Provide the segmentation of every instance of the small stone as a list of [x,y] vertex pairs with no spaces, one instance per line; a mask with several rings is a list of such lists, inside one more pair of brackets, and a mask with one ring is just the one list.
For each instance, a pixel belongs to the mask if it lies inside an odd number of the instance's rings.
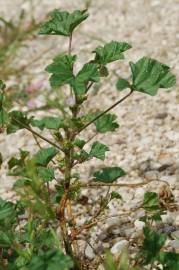
[[177,231],[175,231],[171,233],[171,237],[174,239],[179,239],[179,230]]
[[102,264],[100,264],[97,269],[98,270],[105,270]]
[[158,119],[162,119],[162,120],[166,118],[168,115],[168,113],[164,112],[162,113],[157,114],[155,118]]
[[106,242],[107,243],[103,243],[104,250],[105,249],[109,249],[110,247],[110,243]]
[[174,141],[178,141],[179,139],[179,133],[174,131],[170,131],[165,134],[165,136],[167,136],[170,140]]
[[148,181],[153,180],[157,180],[158,178],[158,172],[156,171],[147,171],[145,174],[145,176]]
[[103,232],[98,235],[98,239],[101,241],[105,240],[106,236],[105,230],[104,232]]
[[85,253],[86,257],[90,259],[91,260],[95,258],[95,254],[94,254],[93,250],[90,245],[87,245],[86,250],[85,248]]
[[142,230],[137,230],[139,231],[135,231],[131,236],[132,239],[137,239],[142,238],[143,233]]
[[113,217],[109,219],[107,219],[107,224],[109,227],[114,225],[118,225],[122,222],[121,221],[120,217]]
[[143,199],[145,191],[145,189],[143,188],[137,188],[135,194],[136,197],[140,199]]
[[116,243],[111,249],[112,254],[116,254],[121,252],[127,245],[128,247],[128,241],[124,239],[125,240],[121,240],[121,241]]
[[136,229],[141,230],[142,230],[145,225],[145,223],[143,221],[137,220],[134,222],[134,224],[136,228]]
[[161,216],[163,223],[173,224],[175,220],[171,213],[166,213],[168,214],[164,215]]
[[175,221],[174,221],[176,226],[179,226],[179,214],[175,217]]
[[175,251],[179,252],[179,240],[174,240],[170,241],[169,245],[173,248],[175,249]]
[[115,225],[111,226],[109,229],[108,227],[108,232],[112,233],[114,235],[121,235],[121,229],[119,225]]
[[143,209],[138,209],[140,210],[131,214],[133,215],[130,215],[136,219],[137,218],[138,219],[144,216],[145,216],[145,210]]
[[131,237],[131,236],[135,231],[135,229],[133,228],[129,228],[125,230],[124,231],[124,235],[127,237]]

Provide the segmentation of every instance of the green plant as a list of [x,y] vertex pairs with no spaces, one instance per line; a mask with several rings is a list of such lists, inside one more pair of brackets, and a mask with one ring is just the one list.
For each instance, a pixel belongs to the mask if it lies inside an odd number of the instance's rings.
[[[78,225],[76,221],[76,215],[73,211],[73,204],[78,205],[81,188],[97,188],[105,186],[121,185],[112,183],[127,173],[119,166],[104,167],[94,173],[88,183],[83,183],[75,167],[93,158],[104,160],[109,147],[99,141],[95,141],[90,145],[90,150],[86,150],[86,146],[95,136],[86,141],[82,137],[82,131],[93,124],[97,133],[113,132],[119,127],[116,115],[109,112],[137,91],[154,96],[160,88],[169,88],[175,84],[175,76],[171,73],[170,68],[154,59],[143,57],[135,63],[130,62],[131,74],[129,80],[119,78],[116,85],[118,90],[122,91],[127,88],[129,92],[108,108],[101,111],[90,111],[85,114],[81,115],[81,111],[93,88],[104,77],[109,75],[108,64],[112,62],[124,59],[124,52],[131,49],[131,45],[125,42],[112,41],[96,48],[93,52],[93,57],[78,72],[74,71],[77,58],[72,52],[72,37],[77,26],[88,18],[87,10],[78,10],[71,13],[64,11],[54,10],[47,21],[40,27],[40,34],[47,35],[59,35],[67,37],[69,41],[67,54],[60,54],[54,58],[52,63],[46,67],[46,71],[51,74],[50,81],[53,92],[64,91],[64,100],[66,107],[61,111],[61,100],[57,101],[53,113],[38,120],[34,115],[14,110],[8,111],[5,86],[1,81],[1,93],[0,97],[1,105],[0,118],[1,128],[9,134],[13,133],[21,129],[25,129],[31,133],[39,149],[34,155],[24,150],[20,150],[19,157],[12,157],[9,161],[9,174],[18,177],[14,187],[19,199],[15,204],[1,200],[0,205],[2,227],[0,237],[1,258],[0,263],[4,269],[17,269],[26,270],[45,269],[49,270],[86,269],[85,257],[79,252],[78,242],[83,232],[88,230],[96,224],[105,210],[110,200],[122,198],[117,192],[110,193],[109,188],[106,196],[99,198],[99,208],[92,217],[82,225]],[[150,262],[149,255],[146,251],[146,246],[156,239],[159,243],[155,256],[160,255],[160,261],[165,263],[170,254],[157,253],[164,243],[165,237],[158,235],[146,226],[144,230],[145,240],[142,248],[144,259],[143,264]],[[156,198],[152,197],[153,205],[148,205],[151,199],[149,194],[145,196],[144,207],[156,206]],[[129,264],[123,260],[119,265],[120,269],[129,269]],[[39,140],[44,141],[48,146],[42,147]],[[60,227],[61,237],[57,235],[57,227]],[[49,136],[43,135],[43,130],[49,131]],[[22,223],[22,214],[24,214],[26,223]],[[116,269],[115,263],[110,269]],[[148,216],[145,221],[148,222]]]

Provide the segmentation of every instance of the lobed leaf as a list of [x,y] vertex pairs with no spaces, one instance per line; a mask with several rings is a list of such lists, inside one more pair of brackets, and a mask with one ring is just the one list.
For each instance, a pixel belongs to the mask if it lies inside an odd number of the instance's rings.
[[73,86],[75,91],[78,95],[82,95],[86,93],[88,89],[87,88],[89,82],[99,82],[100,78],[100,74],[98,69],[98,65],[94,63],[86,63],[78,73],[76,77],[75,78],[74,84]]
[[122,42],[112,41],[102,46],[97,47],[93,52],[95,53],[95,62],[101,65],[105,65],[109,63],[117,60],[124,59],[124,54],[122,53],[131,48],[131,45],[125,42]]
[[50,117],[45,117],[39,120],[35,119],[32,120],[31,123],[32,126],[37,127],[42,130],[45,128],[50,129],[58,129],[64,126],[63,124],[63,120],[59,117],[54,117],[48,116]]
[[142,254],[144,258],[144,264],[146,265],[155,261],[160,252],[161,249],[164,245],[167,238],[165,234],[162,234],[155,231],[148,227],[144,227],[143,231],[145,236],[142,248],[141,249]]
[[34,156],[35,164],[41,166],[47,166],[48,164],[52,159],[58,152],[58,150],[54,147],[50,147],[48,148],[44,148],[38,151],[38,153]]
[[57,35],[70,36],[76,27],[89,16],[86,10],[75,10],[74,12],[70,13],[66,11],[61,11],[57,9],[56,9],[50,13],[50,17],[51,17],[48,21],[42,24],[40,29],[39,34],[48,35]]
[[125,171],[119,167],[106,167],[102,168],[102,169],[98,171],[93,174],[94,178],[93,180],[95,181],[107,183],[111,183],[115,181],[119,178],[125,175],[126,175]]
[[8,201],[6,201],[0,198],[0,224],[3,221],[8,220],[14,217],[14,204]]
[[131,87],[129,82],[125,79],[121,78],[119,78],[116,84],[117,89],[120,91],[125,90],[123,89],[130,88]]
[[146,57],[144,57],[135,63],[131,62],[130,63],[132,74],[132,87],[134,90],[148,94],[152,96],[156,95],[159,88],[169,88],[175,85],[176,81],[176,77],[170,72],[170,68],[166,65],[161,63],[154,59]]
[[66,55],[59,55],[53,59],[53,63],[47,66],[45,70],[50,73],[52,73],[52,74],[50,78],[50,83],[53,88],[56,88],[61,86],[65,84],[72,84],[74,80],[73,70],[73,66],[76,59],[76,56]]
[[10,232],[1,231],[0,229],[0,247],[3,248],[11,247],[12,243],[13,243],[12,238],[12,234],[10,234]]
[[146,211],[153,211],[158,210],[160,209],[159,204],[159,198],[157,193],[153,192],[146,192],[144,195],[144,197],[143,206]]
[[81,150],[83,148],[86,143],[85,141],[80,139],[76,139],[74,142],[74,145],[80,148]]
[[160,252],[158,258],[159,262],[163,264],[162,265],[165,267],[162,269],[167,270],[175,270],[179,269],[179,254],[172,252]]
[[89,155],[91,157],[95,157],[101,160],[104,160],[105,159],[105,155],[106,151],[109,151],[109,147],[97,141],[95,141],[92,145]]
[[109,114],[105,114],[95,121],[94,123],[96,127],[96,130],[100,133],[105,133],[111,131],[113,131],[120,126],[118,124],[115,120],[117,119],[117,116],[114,114],[107,113]]
[[20,158],[12,157],[8,162],[8,168],[11,169],[16,166],[20,166],[20,167],[24,166],[26,157],[28,157],[29,153],[28,151],[23,151],[25,150],[20,149]]
[[31,121],[31,119],[28,119],[26,114],[20,111],[11,111],[8,116],[10,120],[9,124],[7,126],[7,134],[10,134],[15,132],[20,129],[21,129],[25,128],[19,123],[25,124],[23,125],[29,126],[29,125]]
[[55,250],[50,250],[42,253],[38,255],[34,255],[30,264],[28,267],[29,270],[66,270],[70,269],[73,265],[72,261],[69,256],[64,255],[61,251]]
[[45,182],[48,182],[53,180],[54,178],[54,170],[55,169],[51,168],[38,167],[37,169],[37,173],[40,178]]

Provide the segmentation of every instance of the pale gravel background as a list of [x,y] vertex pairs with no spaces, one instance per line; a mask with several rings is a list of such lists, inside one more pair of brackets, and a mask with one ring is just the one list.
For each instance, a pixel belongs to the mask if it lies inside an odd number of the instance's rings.
[[[118,107],[113,110],[118,116],[120,127],[114,134],[99,135],[94,138],[109,145],[111,150],[107,155],[105,165],[120,166],[126,170],[127,174],[120,182],[136,182],[159,179],[169,182],[177,204],[179,201],[179,89],[178,85],[169,91],[160,90],[158,96],[152,97],[136,93]],[[145,55],[153,57],[169,65],[179,80],[179,0],[95,0],[89,10],[90,16],[76,32],[73,41],[73,52],[78,54],[80,48],[78,68],[90,58],[90,52],[103,41],[119,40],[131,43],[134,47],[126,53],[126,61],[115,63],[109,66],[112,70],[117,68],[119,74],[123,76],[129,76],[128,60],[135,61]],[[138,239],[141,232],[141,225],[137,219],[143,214],[140,210],[136,212],[129,209],[137,207],[141,204],[145,190],[157,191],[161,185],[157,181],[144,187],[140,187],[136,189],[123,188],[115,189],[121,193],[124,201],[113,201],[109,206],[109,215],[120,215],[120,218],[107,219],[105,224],[99,224],[91,233],[90,243],[96,250],[99,255],[105,248],[109,248],[124,239],[134,238]],[[43,71],[54,55],[67,49],[67,43],[65,38],[36,36],[26,43],[27,47],[21,49],[14,64],[19,65],[26,64],[49,47],[49,51],[25,72],[21,83],[26,82],[28,77],[43,79],[48,85],[48,75]],[[17,154],[19,148],[36,151],[37,149],[30,134],[25,131],[21,131],[6,137],[0,133],[0,150],[3,154],[4,162],[1,169],[0,188],[0,196],[12,199],[13,193],[9,190],[15,179],[6,175],[7,169],[7,160],[13,155]],[[84,108],[101,108],[101,104],[106,108],[122,95],[116,91],[115,86],[116,79],[114,77],[105,80],[97,96],[91,91],[91,99]],[[60,8],[70,10],[84,8],[85,1],[76,0],[64,1],[56,1],[42,0],[38,6],[34,8],[36,18],[43,18],[48,11],[54,8]],[[20,6],[28,11],[30,7],[27,0],[25,5],[21,0],[0,0],[0,15],[6,15],[7,17],[16,16]],[[101,190],[84,190],[83,194],[88,196],[89,202],[94,203],[94,209],[90,204],[86,214],[86,207],[81,206],[78,210],[82,217],[76,222],[83,223],[88,217],[88,211],[96,210],[96,201],[100,192],[103,196],[107,190]],[[163,221],[167,223],[166,231],[178,230],[179,222],[179,211],[162,216]],[[94,159],[87,164],[90,174],[97,168],[103,165],[103,162]],[[88,258],[94,258],[93,252],[88,245],[85,252]],[[93,129],[89,128],[81,137],[88,137],[93,134]],[[86,164],[81,169],[82,176],[86,177]],[[16,80],[12,77],[7,84],[11,85]],[[161,165],[167,165],[167,167],[160,171]],[[170,249],[175,241],[169,241]],[[125,215],[126,211],[130,211],[130,215]],[[81,248],[85,243],[80,243]]]
[[[178,85],[170,91],[160,91],[156,97],[152,97],[136,93],[121,105],[113,111],[118,115],[120,127],[114,134],[99,135],[94,139],[102,139],[103,142],[109,144],[111,152],[108,153],[105,164],[112,165],[117,165],[122,167],[129,173],[122,181],[142,181],[145,179],[158,179],[169,181],[177,200],[179,196],[179,100]],[[115,40],[122,41],[126,41],[132,44],[133,48],[126,53],[126,61],[111,65],[111,68],[118,68],[118,73],[127,77],[129,73],[128,64],[129,59],[135,61],[140,57],[145,55],[153,57],[171,66],[174,73],[179,77],[179,0],[109,0],[98,0],[93,2],[89,10],[90,16],[76,32],[73,44],[73,49],[74,53],[78,53],[78,47],[82,50],[79,58],[80,64],[91,57],[89,52],[93,50],[97,45],[101,44],[100,38],[105,41]],[[64,38],[52,37],[41,37],[37,36],[34,40],[27,42],[28,48],[23,48],[19,53],[16,64],[21,65],[27,63],[29,59],[48,47],[53,48],[50,52],[40,59],[38,63],[33,66],[30,71],[31,76],[42,76],[47,82],[47,75],[42,71],[52,57],[60,51],[67,48],[66,43]],[[0,152],[3,153],[4,159],[8,159],[13,154],[18,153],[18,148],[29,149],[34,148],[34,143],[29,134],[23,130],[18,133],[4,137],[3,133],[0,136]],[[101,102],[105,108],[111,105],[120,94],[116,92],[114,78],[111,82],[107,79],[103,85],[98,96],[91,95],[91,101],[87,106],[100,108]],[[35,16],[39,18],[44,16],[47,12],[54,8],[59,8],[72,10],[75,9],[84,8],[85,1],[52,1],[42,0],[39,5],[35,8]],[[16,16],[19,7],[29,10],[29,3],[24,4],[19,0],[0,0],[0,15],[5,15],[9,17]],[[13,181],[12,177],[6,176],[6,161],[1,169],[0,192],[5,197],[11,196],[11,193],[7,193]],[[168,164],[169,168],[160,173],[156,169],[164,164]],[[90,162],[92,172],[95,164],[101,166],[102,162],[94,160]],[[121,192],[131,193],[135,196],[134,190],[130,191],[125,189]],[[159,185],[153,185],[154,189]],[[90,128],[89,133],[93,133]],[[82,171],[86,170],[85,166]]]

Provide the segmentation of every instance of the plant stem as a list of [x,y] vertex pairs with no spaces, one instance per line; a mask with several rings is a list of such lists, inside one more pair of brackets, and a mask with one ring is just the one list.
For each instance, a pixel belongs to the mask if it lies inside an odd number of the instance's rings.
[[[58,217],[62,233],[63,240],[66,253],[67,254],[72,258],[74,262],[74,266],[73,270],[79,270],[81,269],[80,265],[80,261],[78,257],[77,251],[77,247],[76,243],[72,243],[72,234],[73,236],[75,229],[76,231],[75,221],[72,214],[71,203],[70,199],[68,198],[69,190],[70,190],[71,172],[73,165],[73,159],[74,147],[72,144],[74,140],[76,135],[73,130],[72,130],[68,128],[65,131],[65,137],[64,139],[69,145],[64,151],[65,170],[64,171],[64,193],[61,199],[59,204],[59,208],[57,210],[57,217]],[[71,235],[69,235],[68,228],[68,222],[65,215],[65,211],[67,208],[67,213],[71,220],[73,227],[71,231]],[[72,47],[72,33],[69,38],[68,56],[69,55],[71,55]],[[77,117],[78,108],[72,112],[73,114],[73,118]],[[73,96],[73,92],[71,87],[70,86],[70,92]],[[76,100],[76,105],[77,103],[77,98]]]
[[[32,134],[36,143],[40,150],[41,148],[42,150],[42,147],[39,142],[35,134]],[[46,185],[47,190],[49,199],[49,202],[51,202],[50,193],[50,189],[49,182],[47,182]],[[53,163],[53,160],[52,161]]]
[[24,128],[33,134],[45,141],[52,145],[63,152],[65,151],[60,147],[60,146],[48,139],[43,136],[35,131],[31,128],[18,120],[16,118],[12,117],[13,120],[22,127]]
[[156,180],[151,180],[151,181],[136,183],[130,183],[132,184],[128,183],[129,184],[125,183],[112,183],[108,184],[104,183],[92,183],[94,182],[87,184],[81,184],[81,186],[79,187],[84,188],[90,188],[105,187],[136,187],[146,185],[151,182]]
[[71,55],[72,47],[72,34],[70,34],[69,41],[69,43],[68,54]]
[[121,103],[130,96],[133,92],[132,88],[129,93],[121,99],[119,100],[107,109],[97,116],[92,120],[81,128],[78,132],[77,134],[78,134],[80,133],[90,125],[96,121],[98,119],[104,115],[115,107]]

